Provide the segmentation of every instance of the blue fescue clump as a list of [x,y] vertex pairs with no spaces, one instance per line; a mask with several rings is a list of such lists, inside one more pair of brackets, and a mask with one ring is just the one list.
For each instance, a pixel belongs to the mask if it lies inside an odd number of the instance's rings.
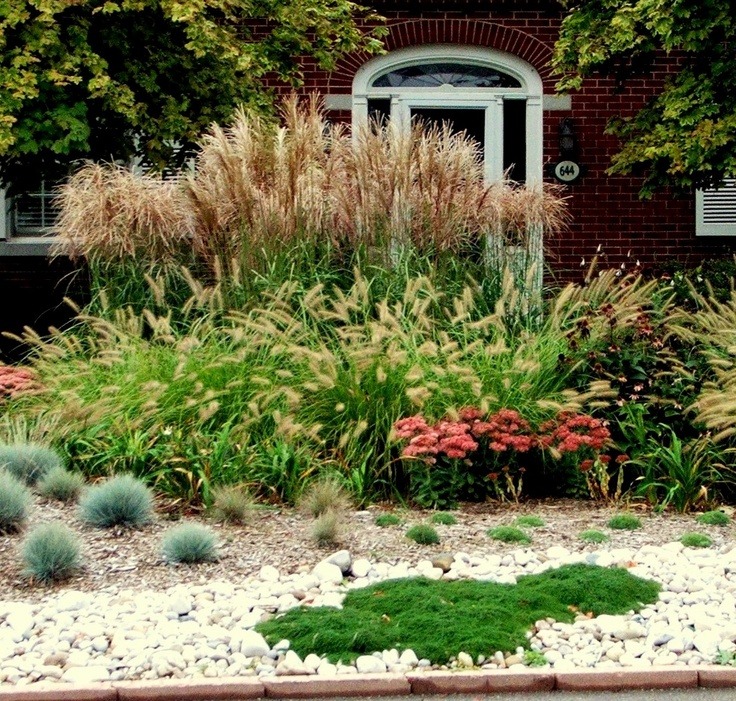
[[171,529],[164,535],[162,543],[162,551],[165,559],[172,563],[185,563],[190,564],[217,560],[216,538],[212,530],[202,525],[191,523],[185,523]]
[[151,521],[153,516],[153,496],[151,490],[141,481],[130,475],[121,475],[112,478],[100,485],[90,488],[81,500],[79,507],[79,513],[81,520],[92,525],[103,528],[116,526],[139,527]]
[[34,485],[49,472],[55,468],[63,467],[63,460],[53,449],[33,443],[19,443],[15,444],[0,444],[0,469],[4,469],[13,476],[30,486]]
[[79,543],[76,535],[67,527],[59,523],[48,523],[37,526],[27,537],[23,545],[22,554],[24,565],[24,574],[36,581],[45,582],[61,581],[68,578],[79,568],[81,560]]
[[23,483],[7,471],[0,469],[0,533],[19,530],[28,515],[32,499],[31,493]]

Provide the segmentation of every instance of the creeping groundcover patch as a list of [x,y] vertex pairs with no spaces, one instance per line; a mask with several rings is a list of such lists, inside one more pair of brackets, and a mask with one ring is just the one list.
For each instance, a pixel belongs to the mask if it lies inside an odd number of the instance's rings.
[[390,580],[350,592],[345,597],[342,610],[330,607],[300,607],[258,625],[257,629],[272,644],[284,638],[289,640],[292,648],[302,657],[310,652],[327,656],[332,662],[353,660],[357,656],[387,649],[411,649],[420,657],[442,664],[462,650],[474,657],[527,646],[526,633],[537,620],[550,617],[562,622],[572,622],[577,612],[600,614],[623,614],[656,600],[660,588],[657,583],[639,578],[622,569],[579,564],[565,566],[539,574],[520,577],[515,585],[470,580],[454,581],[437,581],[421,578]]

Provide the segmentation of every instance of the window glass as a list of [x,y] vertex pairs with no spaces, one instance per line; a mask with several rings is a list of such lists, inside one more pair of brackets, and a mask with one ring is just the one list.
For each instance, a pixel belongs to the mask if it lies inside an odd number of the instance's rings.
[[14,195],[11,200],[11,234],[17,236],[35,236],[48,234],[59,216],[59,211],[55,204],[55,195],[53,186],[45,180],[41,180],[37,187]]
[[522,88],[520,81],[509,75],[490,67],[452,62],[436,62],[409,66],[388,72],[373,80],[372,87],[421,87],[428,88],[449,85],[456,87],[475,88]]
[[503,103],[503,168],[512,180],[522,183],[526,182],[526,100],[510,99],[505,99]]
[[391,100],[388,98],[369,98],[367,102],[368,112],[368,116],[371,121],[380,127],[385,127],[390,118],[391,110]]

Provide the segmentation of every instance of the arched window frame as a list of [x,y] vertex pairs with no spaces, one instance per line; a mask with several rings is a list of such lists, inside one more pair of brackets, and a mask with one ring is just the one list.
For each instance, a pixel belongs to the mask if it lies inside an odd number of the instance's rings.
[[[542,160],[542,81],[537,71],[524,60],[510,54],[488,48],[440,44],[403,48],[370,60],[357,71],[353,83],[353,125],[357,126],[368,121],[368,99],[391,99],[391,120],[408,127],[410,120],[410,109],[416,107],[477,108],[486,109],[485,157],[484,166],[486,180],[490,182],[503,178],[503,100],[515,99],[526,100],[526,181],[529,186],[541,184],[543,175]],[[487,88],[443,86],[433,87],[372,87],[373,81],[382,74],[412,65],[445,61],[487,66],[515,77],[521,84],[521,88]]]

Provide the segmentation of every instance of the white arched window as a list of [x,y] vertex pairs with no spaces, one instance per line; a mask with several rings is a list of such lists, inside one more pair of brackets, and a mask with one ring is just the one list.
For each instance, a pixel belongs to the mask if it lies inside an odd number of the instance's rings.
[[401,49],[373,59],[359,69],[353,81],[353,120],[355,125],[363,123],[370,117],[380,120],[389,119],[408,126],[414,118],[432,122],[450,122],[456,131],[465,131],[479,143],[483,154],[486,178],[490,181],[500,179],[507,170],[512,179],[534,185],[542,182],[542,81],[535,69],[520,58],[488,48],[445,45],[433,45]]

